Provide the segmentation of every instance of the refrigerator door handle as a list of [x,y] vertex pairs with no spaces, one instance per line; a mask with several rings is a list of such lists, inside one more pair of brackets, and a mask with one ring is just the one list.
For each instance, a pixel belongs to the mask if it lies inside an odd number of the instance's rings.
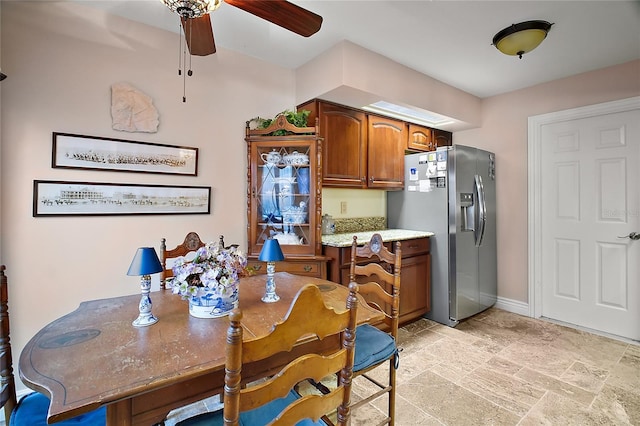
[[486,208],[485,199],[484,188],[481,176],[476,174],[475,177],[475,186],[477,197],[478,202],[476,204],[478,211],[477,217],[478,223],[476,227],[476,244],[475,242],[476,247],[480,247],[484,236],[486,220]]

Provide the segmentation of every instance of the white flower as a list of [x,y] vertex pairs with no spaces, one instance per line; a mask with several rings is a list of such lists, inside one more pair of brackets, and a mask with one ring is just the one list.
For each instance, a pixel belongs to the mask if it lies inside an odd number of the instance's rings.
[[209,243],[197,250],[195,258],[190,261],[183,257],[176,259],[172,268],[174,276],[169,283],[174,294],[180,294],[184,299],[197,294],[200,288],[207,287],[211,289],[216,289],[223,294],[227,292],[230,287],[234,286],[240,276],[246,274],[247,259],[245,254],[240,250],[234,247],[226,249],[217,243]]

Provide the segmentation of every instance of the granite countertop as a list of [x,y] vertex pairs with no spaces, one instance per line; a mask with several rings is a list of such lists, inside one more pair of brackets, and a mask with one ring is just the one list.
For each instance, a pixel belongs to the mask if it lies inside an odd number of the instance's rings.
[[365,243],[369,241],[373,234],[378,233],[380,234],[384,242],[393,241],[399,241],[418,238],[430,237],[435,234],[432,232],[418,231],[399,229],[386,229],[384,230],[380,230],[344,233],[328,235],[322,235],[322,244],[326,246],[341,247],[347,247],[351,246],[354,234],[357,237],[359,242]]

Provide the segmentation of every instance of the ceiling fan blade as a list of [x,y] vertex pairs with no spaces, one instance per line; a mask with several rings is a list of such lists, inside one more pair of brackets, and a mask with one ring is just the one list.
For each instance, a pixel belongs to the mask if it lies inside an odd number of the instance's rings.
[[187,45],[191,54],[198,56],[204,56],[212,54],[216,52],[216,50],[211,23],[210,16],[208,13],[198,18],[187,18],[181,17],[181,21],[184,32]]
[[285,0],[223,0],[227,3],[268,21],[305,37],[308,37],[320,30],[323,19],[322,17],[312,12]]

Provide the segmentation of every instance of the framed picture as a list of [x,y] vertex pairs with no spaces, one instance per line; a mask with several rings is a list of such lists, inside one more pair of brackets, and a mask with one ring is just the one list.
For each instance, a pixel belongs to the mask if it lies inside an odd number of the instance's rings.
[[197,176],[198,149],[195,148],[107,138],[54,132],[52,148],[52,168],[66,168],[154,173],[188,175]]
[[211,187],[191,186],[180,186],[79,182],[52,181],[34,180],[33,197],[33,217],[49,216],[118,215],[171,214],[210,214]]

